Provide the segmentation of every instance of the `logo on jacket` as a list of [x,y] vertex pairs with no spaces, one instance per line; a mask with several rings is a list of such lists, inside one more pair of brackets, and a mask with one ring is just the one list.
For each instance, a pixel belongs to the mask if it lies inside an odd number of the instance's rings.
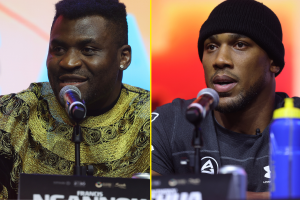
[[271,178],[271,174],[270,167],[269,166],[265,166],[264,169],[267,173],[263,176],[266,178]]
[[159,113],[153,112],[152,113],[152,121],[151,119],[152,123],[159,115]]
[[203,164],[201,168],[201,172],[203,173],[212,174],[217,174],[219,169],[218,166],[218,165],[217,161],[213,158],[209,156],[208,156],[201,158],[201,163]]

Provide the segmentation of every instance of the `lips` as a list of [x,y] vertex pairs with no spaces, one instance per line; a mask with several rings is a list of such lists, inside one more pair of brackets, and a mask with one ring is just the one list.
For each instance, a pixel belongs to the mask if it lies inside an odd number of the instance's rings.
[[72,74],[66,74],[59,77],[60,83],[61,84],[59,84],[61,88],[67,85],[74,85],[78,87],[79,86],[85,83],[88,79],[89,78],[80,75]]
[[217,92],[228,92],[232,89],[237,85],[237,80],[234,79],[226,75],[218,75],[214,77],[213,80],[214,87]]

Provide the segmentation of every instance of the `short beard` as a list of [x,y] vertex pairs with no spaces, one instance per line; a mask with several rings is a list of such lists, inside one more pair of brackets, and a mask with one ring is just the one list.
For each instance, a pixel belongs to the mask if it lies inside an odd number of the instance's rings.
[[[265,74],[263,74],[255,84],[251,86],[250,87],[248,91],[245,91],[245,89],[242,90],[237,97],[237,99],[233,100],[225,105],[223,106],[218,105],[215,110],[222,113],[234,113],[238,111],[240,111],[246,108],[258,95],[263,89],[265,81]],[[223,97],[229,96],[228,93],[219,93],[220,98]]]

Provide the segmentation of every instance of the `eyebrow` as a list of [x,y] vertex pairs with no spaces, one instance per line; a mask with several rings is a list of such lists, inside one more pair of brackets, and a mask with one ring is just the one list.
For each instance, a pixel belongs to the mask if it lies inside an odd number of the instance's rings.
[[[228,36],[232,39],[249,38],[247,36],[240,34],[233,33]],[[208,38],[208,39],[213,40],[218,39],[218,35],[216,34],[217,35],[212,35],[209,37]]]
[[66,43],[60,40],[56,39],[52,39],[50,42],[51,45],[55,45],[66,46]]
[[[96,41],[94,39],[90,38],[86,39],[84,39],[76,42],[76,45],[79,46],[83,46],[87,44],[96,44]],[[65,42],[58,39],[54,39],[50,41],[50,44],[54,45],[67,46],[68,46],[66,42],[65,44]]]
[[97,44],[97,43],[94,39],[90,38],[82,40],[81,40],[77,42],[76,41],[76,45],[81,46],[83,46],[87,44]]
[[208,37],[208,39],[213,40],[218,38],[218,35],[210,35],[212,36]]
[[233,39],[247,38],[249,38],[247,36],[240,34],[230,34],[229,37]]

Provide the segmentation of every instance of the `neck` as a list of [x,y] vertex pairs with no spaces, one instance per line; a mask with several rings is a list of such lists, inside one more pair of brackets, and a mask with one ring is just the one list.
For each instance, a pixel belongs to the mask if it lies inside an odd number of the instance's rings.
[[269,124],[271,122],[274,109],[275,99],[275,89],[273,90],[269,90],[269,92],[265,91],[261,91],[266,95],[261,95],[253,101],[244,109],[237,112],[229,113],[221,113],[217,111],[214,111],[215,118],[220,125],[229,130],[239,133],[251,135],[256,135],[256,129],[261,129],[261,133]]
[[117,80],[113,88],[112,92],[107,92],[105,97],[102,98],[92,103],[87,106],[87,116],[97,116],[103,114],[113,108],[113,107],[117,102],[121,93],[122,85],[122,80],[123,72],[121,71],[119,71]]
[[[122,87],[122,84],[120,84],[120,85],[116,91],[108,98],[101,102],[99,100],[96,104],[98,105],[91,106],[89,106],[93,108],[91,109],[87,108],[87,116],[97,116],[103,114],[113,108],[114,106],[117,102],[120,96]],[[102,106],[99,106],[100,105]]]

